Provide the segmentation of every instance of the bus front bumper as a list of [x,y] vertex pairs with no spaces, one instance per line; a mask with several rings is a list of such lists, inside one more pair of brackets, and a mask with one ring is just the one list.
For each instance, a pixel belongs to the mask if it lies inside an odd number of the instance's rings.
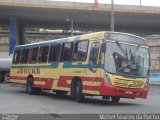
[[131,88],[133,89],[129,88],[122,88],[116,87],[112,85],[106,83],[104,84],[103,84],[101,88],[102,88],[101,91],[101,95],[104,96],[115,96],[127,98],[147,98],[148,91],[148,87],[142,88]]

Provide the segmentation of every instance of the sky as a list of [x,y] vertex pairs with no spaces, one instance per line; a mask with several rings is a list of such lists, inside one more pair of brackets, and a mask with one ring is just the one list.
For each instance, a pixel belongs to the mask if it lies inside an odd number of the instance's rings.
[[[116,4],[127,5],[140,5],[140,2],[141,1],[141,4],[144,6],[159,6],[160,8],[160,0],[118,0],[114,0],[115,5]],[[95,0],[46,0],[49,1],[62,1],[77,2],[85,2],[94,3]],[[111,2],[111,0],[98,0],[99,3],[110,4]]]

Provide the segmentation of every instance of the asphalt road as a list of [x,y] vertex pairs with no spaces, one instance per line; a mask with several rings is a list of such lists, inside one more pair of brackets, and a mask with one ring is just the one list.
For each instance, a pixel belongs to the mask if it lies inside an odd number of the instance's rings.
[[26,114],[55,114],[56,117],[56,114],[99,114],[103,113],[108,114],[119,113],[132,114],[136,113],[140,114],[145,113],[160,113],[160,87],[158,86],[150,87],[150,89],[149,94],[147,99],[121,99],[119,104],[111,104],[111,102],[110,101],[102,100],[101,97],[87,97],[84,103],[78,103],[70,98],[71,97],[67,95],[65,96],[58,96],[54,94],[51,92],[45,91],[40,95],[29,95],[29,94],[25,92],[25,88],[23,87],[18,87],[11,84],[0,84],[0,114],[5,113]]

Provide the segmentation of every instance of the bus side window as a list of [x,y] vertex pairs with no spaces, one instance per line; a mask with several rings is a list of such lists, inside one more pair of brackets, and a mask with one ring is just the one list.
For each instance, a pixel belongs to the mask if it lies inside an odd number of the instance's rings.
[[71,61],[73,49],[73,42],[71,43],[66,43],[64,44],[62,50],[64,50],[60,53],[62,53],[62,61]]
[[64,47],[65,44],[62,44],[61,47],[60,59],[61,63],[63,61],[63,57]]
[[21,52],[21,50],[16,50],[14,51],[13,60],[13,64],[19,64],[20,60]]
[[95,42],[93,43],[92,43],[90,55],[89,62],[90,60],[93,64],[97,64],[98,56],[100,45],[100,43],[99,42]]
[[29,50],[30,49],[23,49],[21,55],[21,62],[20,63],[24,64],[28,62]]
[[90,43],[86,40],[84,41],[77,41],[75,44],[74,52],[73,57],[73,61],[85,61],[86,59],[88,48],[88,43]]
[[39,47],[35,48],[33,48],[30,50],[30,54],[29,57],[30,55],[29,59],[30,63],[36,63],[37,61],[37,56]]
[[49,58],[49,62],[58,62],[59,60],[60,55],[60,51],[61,45],[59,44],[55,44],[57,45],[51,45],[50,49]]
[[40,47],[39,51],[38,60],[39,63],[46,63],[48,59],[48,56],[49,46],[42,46],[44,47]]

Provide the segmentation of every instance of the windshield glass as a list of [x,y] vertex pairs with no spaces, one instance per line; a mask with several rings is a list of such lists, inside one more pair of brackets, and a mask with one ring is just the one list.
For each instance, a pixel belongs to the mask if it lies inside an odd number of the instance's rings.
[[117,42],[107,42],[106,46],[105,61],[105,70],[108,72],[120,75],[136,77],[147,77],[149,68],[149,54],[148,49],[137,45],[130,45]]

